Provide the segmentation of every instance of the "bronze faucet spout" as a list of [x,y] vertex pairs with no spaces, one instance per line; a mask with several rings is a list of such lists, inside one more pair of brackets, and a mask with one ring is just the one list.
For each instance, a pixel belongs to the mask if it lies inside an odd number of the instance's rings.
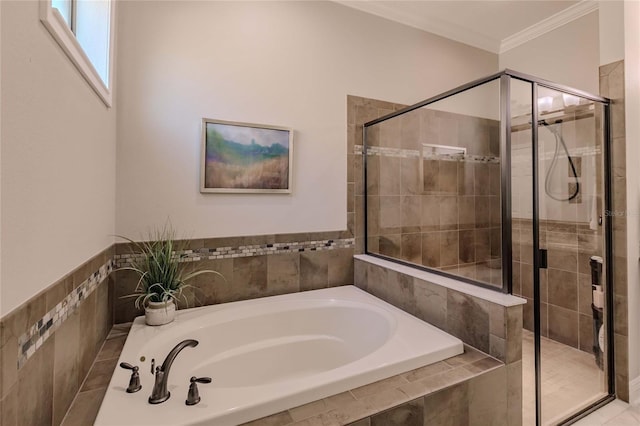
[[187,339],[177,344],[169,353],[161,366],[156,367],[155,378],[155,382],[152,393],[149,399],[149,404],[159,404],[169,399],[170,393],[167,388],[168,380],[170,369],[176,357],[184,348],[197,346],[199,342],[193,339]]

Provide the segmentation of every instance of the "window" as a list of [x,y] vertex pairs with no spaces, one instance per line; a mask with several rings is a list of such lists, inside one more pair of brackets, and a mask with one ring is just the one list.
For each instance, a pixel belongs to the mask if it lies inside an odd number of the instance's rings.
[[111,85],[113,41],[113,35],[111,31],[113,12],[115,2],[111,0],[41,0],[41,21],[95,91],[107,106],[111,106],[112,98]]

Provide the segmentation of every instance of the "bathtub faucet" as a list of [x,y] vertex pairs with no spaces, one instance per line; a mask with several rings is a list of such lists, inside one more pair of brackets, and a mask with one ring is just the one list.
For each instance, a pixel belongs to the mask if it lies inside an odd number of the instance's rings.
[[167,384],[170,370],[172,364],[179,353],[183,349],[187,347],[193,347],[197,346],[199,342],[193,339],[187,339],[177,344],[169,353],[161,366],[156,367],[155,376],[155,382],[152,393],[148,400],[150,404],[159,404],[169,399],[170,393],[167,388]]

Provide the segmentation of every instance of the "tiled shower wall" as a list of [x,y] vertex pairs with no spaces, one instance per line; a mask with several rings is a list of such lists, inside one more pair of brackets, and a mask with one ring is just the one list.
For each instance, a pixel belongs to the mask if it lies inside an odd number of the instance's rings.
[[[369,127],[367,131],[367,175],[368,243],[369,251],[499,285],[501,280],[500,263],[500,193],[499,126],[498,121],[424,108],[421,108]],[[378,115],[388,114],[394,110],[380,101],[354,99],[358,104],[355,109],[357,126],[370,110],[377,110]],[[423,151],[423,144],[444,145],[466,148],[466,155],[433,155]]]
[[[540,127],[539,135],[540,157],[539,192],[538,196],[540,205],[539,242],[541,248],[547,249],[549,268],[540,270],[541,332],[543,336],[592,354],[593,336],[593,323],[590,260],[590,256],[603,256],[603,226],[599,225],[596,216],[602,210],[603,178],[602,168],[603,154],[601,139],[597,136],[601,129],[601,111],[598,107],[591,109],[586,105],[565,108],[562,125],[557,127],[572,156],[575,167],[575,177],[565,156],[560,155],[553,175],[549,177],[547,173],[555,156],[554,152],[557,142],[551,132]],[[533,331],[533,283],[532,166],[530,117],[526,115],[512,120],[512,203],[513,293],[528,299],[524,311],[524,328]],[[554,200],[546,194],[547,183],[552,193],[571,194],[577,181],[581,190],[574,199],[563,201]]]
[[[541,332],[543,336],[587,352],[592,353],[593,335],[591,300],[591,275],[589,261],[592,255],[602,256],[602,246],[601,229],[592,230],[588,223],[563,221],[540,221],[540,246],[548,248],[548,268],[540,270],[541,318]],[[513,219],[513,294],[524,297],[527,301],[524,310],[524,328],[533,332],[533,275],[532,222],[528,219]]]

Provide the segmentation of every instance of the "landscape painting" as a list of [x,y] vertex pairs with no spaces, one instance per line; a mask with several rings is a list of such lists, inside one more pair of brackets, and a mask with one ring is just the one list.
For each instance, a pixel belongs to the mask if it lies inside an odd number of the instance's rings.
[[207,119],[203,119],[203,137],[201,177],[201,192],[250,192],[291,193],[292,130],[287,128]]

